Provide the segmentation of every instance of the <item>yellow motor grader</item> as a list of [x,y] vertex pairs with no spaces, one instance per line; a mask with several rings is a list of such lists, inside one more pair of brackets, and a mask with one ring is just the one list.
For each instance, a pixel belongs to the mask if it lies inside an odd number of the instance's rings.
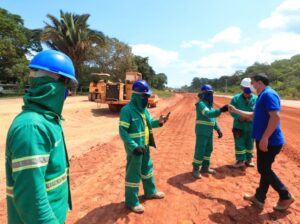
[[[89,95],[88,99],[91,101],[94,101],[101,104],[108,104],[110,111],[115,112],[120,111],[120,109],[130,101],[132,94],[132,87],[133,83],[137,80],[142,80],[142,74],[138,72],[126,72],[125,83],[119,82],[112,83],[109,80],[110,75],[105,73],[92,73],[92,76],[98,76],[98,80],[94,79],[90,84],[89,89]],[[158,98],[156,95],[153,95],[149,98],[148,107],[157,107]]]

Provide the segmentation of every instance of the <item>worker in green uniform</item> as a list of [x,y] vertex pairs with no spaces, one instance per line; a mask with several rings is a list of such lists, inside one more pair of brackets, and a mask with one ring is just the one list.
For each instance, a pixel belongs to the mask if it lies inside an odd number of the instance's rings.
[[161,127],[167,120],[169,116],[162,116],[158,119],[152,119],[149,112],[147,109],[148,99],[152,93],[147,83],[143,80],[138,80],[134,82],[132,89],[133,93],[130,103],[123,107],[120,114],[119,129],[119,133],[124,143],[127,156],[127,160],[125,182],[125,205],[135,213],[144,213],[144,207],[140,204],[138,196],[140,180],[142,180],[146,200],[147,199],[161,199],[166,195],[162,192],[157,191],[154,181],[153,168],[153,164],[150,155],[149,146],[156,147],[153,135],[152,128]]
[[69,165],[65,142],[61,123],[63,106],[67,91],[66,86],[70,80],[76,82],[74,66],[70,58],[66,55],[60,52],[52,50],[47,50],[39,53],[32,59],[29,65],[30,71],[29,79],[30,87],[24,97],[24,105],[20,114],[15,118],[10,127],[8,132],[6,144],[6,169],[8,224],[61,224],[65,223],[67,213],[71,206],[71,200],[69,178]]
[[211,154],[213,150],[213,130],[216,130],[220,139],[223,135],[217,122],[215,118],[219,116],[223,112],[228,111],[228,105],[224,105],[221,109],[213,109],[213,90],[212,85],[206,84],[201,87],[201,92],[198,94],[199,100],[195,105],[196,107],[196,125],[195,129],[196,135],[196,143],[193,163],[193,176],[196,178],[201,178],[200,172],[203,173],[215,174],[216,172],[215,170],[210,168],[210,160]]
[[[232,166],[235,168],[242,168],[246,166],[250,167],[254,167],[255,165],[252,160],[253,156],[253,143],[254,141],[251,136],[252,134],[252,119],[243,117],[235,113],[231,113],[234,119],[233,126],[233,130],[232,128],[235,144],[235,151],[236,163]],[[241,88],[243,92],[238,94],[233,97],[230,103],[232,105],[236,108],[243,111],[252,112],[254,111],[255,104],[256,102],[257,96],[251,93],[251,78],[244,78],[241,82]]]

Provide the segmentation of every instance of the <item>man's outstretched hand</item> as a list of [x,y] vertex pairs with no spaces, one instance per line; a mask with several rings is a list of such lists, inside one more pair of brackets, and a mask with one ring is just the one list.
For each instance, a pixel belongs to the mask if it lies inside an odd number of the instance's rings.
[[219,109],[221,110],[219,111],[223,112],[227,112],[228,110],[228,105],[225,105]]

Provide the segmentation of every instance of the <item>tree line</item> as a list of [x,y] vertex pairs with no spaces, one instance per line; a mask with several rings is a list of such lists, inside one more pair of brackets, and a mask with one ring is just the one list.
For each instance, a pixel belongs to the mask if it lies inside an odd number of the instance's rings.
[[201,78],[195,77],[189,86],[184,86],[180,89],[187,91],[198,92],[200,86],[207,83],[212,85],[216,91],[224,93],[234,94],[240,91],[240,83],[242,79],[246,77],[250,77],[259,72],[264,72],[268,76],[270,81],[270,85],[283,97],[287,99],[300,99],[300,55],[296,55],[288,59],[276,60],[270,64],[266,63],[261,63],[255,62],[252,66],[247,67],[245,71],[238,70],[233,74],[229,76],[222,76],[219,78],[210,79],[206,78]]
[[79,15],[71,13],[60,11],[60,17],[58,18],[50,14],[46,15],[47,21],[42,29],[30,29],[25,27],[23,19],[18,15],[13,14],[0,7],[0,82],[5,83],[16,83],[22,89],[28,82],[27,77],[29,70],[27,66],[31,57],[37,52],[43,50],[42,43],[50,49],[58,50],[63,52],[71,58],[75,67],[76,75],[79,82],[79,86],[87,87],[92,78],[90,74],[94,72],[101,73],[110,73],[112,81],[120,81],[124,82],[126,71],[137,71],[143,74],[143,78],[154,88],[159,89],[164,89],[167,83],[167,76],[163,73],[156,73],[149,63],[148,57],[142,57],[133,54],[130,46],[116,38],[107,36],[103,32],[91,29],[88,24],[89,14],[85,14]]

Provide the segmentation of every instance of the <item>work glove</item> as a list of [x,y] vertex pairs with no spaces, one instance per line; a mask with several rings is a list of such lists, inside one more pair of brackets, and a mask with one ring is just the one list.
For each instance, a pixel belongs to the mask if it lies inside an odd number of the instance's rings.
[[222,138],[223,136],[223,132],[222,134],[221,130],[217,130],[218,136],[218,138]]
[[160,126],[164,125],[168,120],[171,112],[170,112],[166,115],[161,115],[159,119],[159,122]]
[[144,149],[142,147],[138,147],[133,150],[133,154],[138,156],[144,154]]
[[223,112],[227,112],[228,110],[228,105],[225,105],[219,109],[221,110],[219,111]]

